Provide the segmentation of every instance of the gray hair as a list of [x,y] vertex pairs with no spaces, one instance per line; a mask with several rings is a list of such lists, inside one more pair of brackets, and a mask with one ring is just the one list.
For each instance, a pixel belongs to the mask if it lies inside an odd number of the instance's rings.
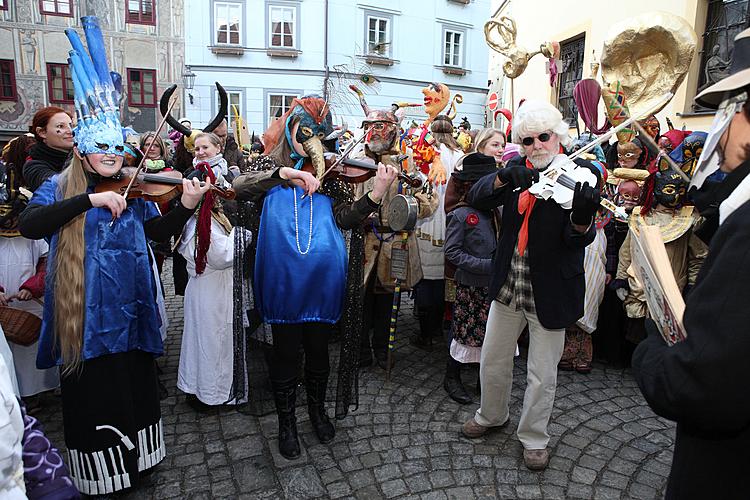
[[558,136],[560,143],[564,146],[568,146],[572,140],[568,134],[569,126],[563,119],[562,115],[559,110],[547,102],[535,100],[527,100],[518,108],[512,122],[512,141],[517,144],[521,144],[523,138],[549,131],[553,132]]

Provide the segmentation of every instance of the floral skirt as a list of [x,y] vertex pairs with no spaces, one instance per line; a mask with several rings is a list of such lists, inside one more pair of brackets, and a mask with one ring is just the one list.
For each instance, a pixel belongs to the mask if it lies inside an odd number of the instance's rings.
[[456,299],[454,304],[453,321],[453,338],[455,342],[470,347],[481,347],[483,343],[490,305],[488,298],[488,287],[472,287],[456,283]]

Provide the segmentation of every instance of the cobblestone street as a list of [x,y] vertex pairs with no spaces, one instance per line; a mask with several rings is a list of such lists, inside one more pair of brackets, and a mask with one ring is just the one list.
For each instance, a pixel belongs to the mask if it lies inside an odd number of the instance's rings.
[[[525,357],[517,358],[511,408],[511,426],[472,441],[459,435],[461,424],[472,415],[479,404],[461,406],[449,399],[442,386],[446,353],[444,347],[428,354],[412,347],[406,340],[418,326],[405,299],[400,319],[392,380],[386,384],[384,371],[376,367],[365,369],[360,378],[360,407],[337,424],[337,436],[330,445],[319,445],[302,404],[297,409],[303,456],[292,462],[283,459],[276,450],[276,415],[249,416],[233,408],[220,408],[198,413],[186,404],[184,395],[175,388],[182,326],[182,298],[173,296],[169,268],[165,268],[170,328],[166,356],[159,361],[170,397],[161,402],[167,455],[154,474],[146,478],[140,490],[124,498],[290,498],[352,498],[365,499],[388,498],[460,499],[483,498],[658,498],[663,494],[671,460],[675,426],[653,414],[644,401],[629,371],[607,369],[597,364],[590,375],[561,371],[550,429],[552,458],[545,472],[531,472],[523,466],[521,446],[515,435],[525,384]],[[60,398],[45,394],[41,411],[36,412],[54,443],[64,450]],[[464,371],[466,387],[475,387],[476,371]],[[330,352],[339,353],[337,344]]]

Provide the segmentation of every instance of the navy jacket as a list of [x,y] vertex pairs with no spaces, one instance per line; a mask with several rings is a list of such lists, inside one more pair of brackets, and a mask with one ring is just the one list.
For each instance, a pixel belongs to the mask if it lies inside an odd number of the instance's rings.
[[[527,251],[537,315],[541,324],[547,329],[563,329],[575,323],[583,314],[585,287],[583,261],[585,247],[595,239],[595,224],[591,225],[586,233],[580,233],[573,228],[570,219],[571,210],[564,209],[552,200],[537,199],[530,217]],[[468,194],[467,200],[470,205],[481,210],[490,210],[500,206],[504,207],[499,240],[493,263],[493,271],[489,289],[489,297],[495,298],[506,280],[523,219],[518,210],[519,193],[507,186],[495,190],[494,185],[496,174],[492,173],[476,182]],[[507,166],[525,165],[525,156],[511,160]],[[577,164],[588,167],[595,173],[595,168],[584,160],[576,160]]]
[[448,213],[446,223],[446,236],[444,247],[446,259],[456,267],[455,278],[456,282],[466,286],[483,287],[488,287],[492,273],[492,260],[496,245],[496,235],[492,212],[481,211],[471,207],[461,206]]

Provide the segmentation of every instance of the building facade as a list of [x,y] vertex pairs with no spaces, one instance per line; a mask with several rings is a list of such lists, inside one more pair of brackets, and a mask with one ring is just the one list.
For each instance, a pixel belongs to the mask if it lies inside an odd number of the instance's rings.
[[162,90],[174,82],[180,82],[184,64],[184,39],[185,17],[183,0],[0,0],[0,142],[27,131],[35,110],[50,104],[73,110],[73,91],[67,61],[70,45],[64,33],[65,28],[79,28],[81,16],[95,15],[99,18],[108,52],[110,67],[123,76],[123,123],[138,131],[153,130],[159,117],[157,109],[158,97]]
[[[337,123],[345,121],[351,126],[358,126],[363,116],[362,110],[348,85],[355,82],[366,92],[369,106],[386,107],[397,101],[422,102],[421,88],[430,82],[442,82],[463,96],[463,103],[458,106],[458,120],[465,116],[476,126],[484,122],[484,105],[488,80],[488,50],[482,34],[482,26],[490,14],[490,0],[432,0],[425,2],[334,0],[186,0],[186,63],[196,75],[194,88],[187,92],[187,115],[194,125],[203,126],[214,116],[219,103],[214,82],[220,82],[229,93],[229,99],[246,119],[250,130],[259,133],[286,110],[295,97],[313,93],[328,96]],[[407,115],[416,119],[425,118],[415,107]]]
[[[543,99],[557,105],[568,119],[575,116],[575,105],[572,98],[574,85],[582,78],[590,78],[590,62],[601,57],[603,44],[612,26],[619,21],[654,10],[665,11],[683,18],[693,27],[698,38],[698,46],[687,76],[677,90],[673,99],[657,116],[662,124],[662,130],[666,130],[665,118],[669,117],[676,128],[684,127],[689,130],[709,130],[714,113],[694,105],[693,98],[700,90],[724,77],[731,63],[733,39],[738,32],[750,26],[748,11],[748,0],[663,0],[657,3],[647,0],[631,0],[617,4],[617,10],[608,2],[582,2],[571,0],[560,0],[546,8],[540,8],[540,2],[517,0],[492,0],[493,13],[498,11],[515,19],[517,26],[517,44],[533,51],[542,41],[559,41],[561,45],[561,72],[556,86],[550,86],[544,58],[538,55],[530,61],[526,71],[514,81],[514,100],[516,105],[521,98]],[[506,59],[493,51],[490,58],[490,77],[493,88],[498,90],[505,107],[511,107],[510,83],[502,74],[502,64]],[[583,122],[579,120],[579,129],[583,130]],[[605,116],[602,106],[599,117]]]

